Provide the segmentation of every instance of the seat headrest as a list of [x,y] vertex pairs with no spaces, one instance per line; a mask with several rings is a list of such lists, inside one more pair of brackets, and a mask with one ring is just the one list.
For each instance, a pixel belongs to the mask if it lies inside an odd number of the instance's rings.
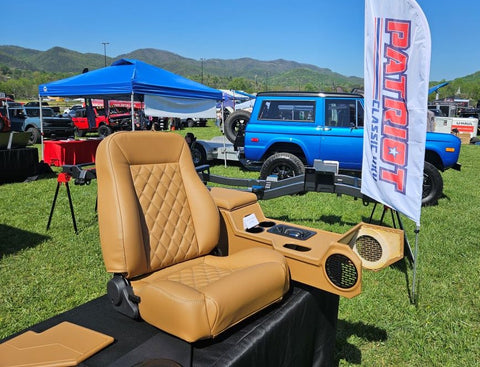
[[[123,157],[128,164],[133,165],[168,163],[178,162],[183,159],[191,160],[189,149],[184,139],[179,134],[147,131],[142,131],[130,132],[126,131],[124,132],[118,132],[110,136],[100,144],[110,145],[106,150],[112,155],[118,155]],[[115,161],[119,161],[119,157],[115,157]]]

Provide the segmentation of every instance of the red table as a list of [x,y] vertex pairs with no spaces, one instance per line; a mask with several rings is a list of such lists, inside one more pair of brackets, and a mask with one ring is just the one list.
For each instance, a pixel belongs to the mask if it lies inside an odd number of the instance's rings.
[[61,166],[66,165],[70,165],[94,162],[95,160],[95,155],[97,147],[101,140],[102,139],[89,139],[85,140],[44,140],[44,161],[49,165]]

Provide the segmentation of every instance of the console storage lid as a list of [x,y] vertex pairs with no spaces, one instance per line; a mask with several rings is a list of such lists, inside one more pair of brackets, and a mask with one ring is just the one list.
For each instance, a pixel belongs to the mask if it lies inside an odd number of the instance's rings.
[[228,210],[231,210],[249,205],[257,202],[257,196],[253,193],[230,189],[217,187],[212,187],[210,190],[210,194],[214,200],[217,207]]

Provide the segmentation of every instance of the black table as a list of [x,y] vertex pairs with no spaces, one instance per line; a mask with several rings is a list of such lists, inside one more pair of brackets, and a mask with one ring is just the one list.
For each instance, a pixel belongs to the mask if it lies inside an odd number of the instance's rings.
[[160,359],[171,359],[184,366],[332,366],[335,346],[339,298],[338,296],[302,285],[294,283],[290,291],[281,303],[272,306],[234,327],[212,340],[205,340],[191,344],[170,335],[142,321],[131,319],[113,310],[106,295],[33,326],[30,330],[41,332],[63,321],[68,321],[109,335],[115,338],[115,342],[83,362],[80,366],[96,367],[115,366],[161,366],[154,361]]
[[39,161],[38,148],[27,148],[0,149],[0,183],[16,182],[23,181],[29,177],[34,176],[37,172]]

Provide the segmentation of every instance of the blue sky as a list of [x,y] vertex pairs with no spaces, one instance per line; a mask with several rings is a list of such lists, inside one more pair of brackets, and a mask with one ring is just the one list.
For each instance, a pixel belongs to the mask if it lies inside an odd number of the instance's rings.
[[[99,0],[59,1],[18,0],[3,2],[0,45],[14,45],[43,51],[55,46],[63,47],[80,52],[104,53],[103,41],[110,43],[106,46],[107,56],[114,57],[141,48],[153,48],[167,50],[192,59],[230,59],[249,57],[261,60],[285,59],[317,65],[348,76],[353,75],[363,77],[364,0],[267,0],[219,1],[205,0],[103,1]],[[432,37],[431,81],[448,80],[468,75],[480,70],[480,0],[417,0],[429,20]]]

